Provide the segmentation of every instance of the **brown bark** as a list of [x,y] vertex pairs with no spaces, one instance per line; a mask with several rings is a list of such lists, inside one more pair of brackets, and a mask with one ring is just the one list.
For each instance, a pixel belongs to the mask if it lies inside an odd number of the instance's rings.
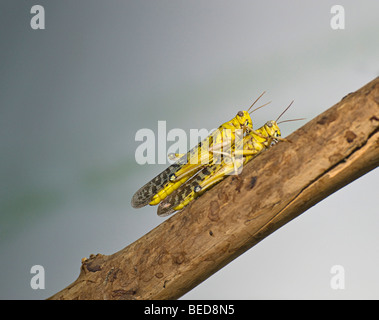
[[83,261],[78,279],[66,288],[54,295],[49,299],[177,299],[274,231],[332,193],[371,170],[379,165],[379,78],[376,78],[359,90],[346,96],[338,103],[306,124],[288,137],[291,142],[282,142],[262,154],[245,166],[243,173],[238,178],[230,176],[190,205],[185,209],[164,222],[144,236],[120,251],[109,256],[97,255]]

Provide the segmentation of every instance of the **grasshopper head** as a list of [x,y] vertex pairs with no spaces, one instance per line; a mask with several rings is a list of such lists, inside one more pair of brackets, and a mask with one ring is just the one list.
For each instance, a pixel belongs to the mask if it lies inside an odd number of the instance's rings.
[[264,124],[265,129],[267,132],[269,137],[272,137],[273,139],[282,137],[281,136],[281,133],[278,125],[276,121],[271,120],[271,121],[266,122],[265,126]]
[[251,118],[248,112],[249,111],[239,111],[236,116],[235,118],[237,122],[238,127],[239,127],[245,130],[248,130],[253,128],[253,126]]

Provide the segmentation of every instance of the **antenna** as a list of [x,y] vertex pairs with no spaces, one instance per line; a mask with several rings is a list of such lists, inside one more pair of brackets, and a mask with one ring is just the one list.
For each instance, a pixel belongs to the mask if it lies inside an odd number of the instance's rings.
[[279,116],[275,121],[276,122],[280,119],[283,114],[289,109],[292,104],[293,104],[294,100],[289,104],[289,105]]
[[247,111],[249,111],[254,105],[266,92],[265,90],[253,103],[249,108]]
[[285,120],[278,122],[280,123],[276,123],[279,124],[281,123],[293,121],[306,120],[306,118],[300,118],[298,119]]
[[257,108],[250,112],[250,114],[259,109],[271,103],[271,101],[270,101],[265,104]]

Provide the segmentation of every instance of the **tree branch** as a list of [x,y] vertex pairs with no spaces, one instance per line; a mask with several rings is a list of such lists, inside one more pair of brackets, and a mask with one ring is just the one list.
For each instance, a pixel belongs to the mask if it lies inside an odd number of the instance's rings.
[[165,221],[147,234],[117,253],[107,256],[99,254],[83,261],[78,279],[66,288],[54,295],[49,299],[177,299],[274,231],[332,193],[371,170],[379,165],[379,78],[376,78],[359,90],[346,96],[337,104],[306,124],[288,137],[291,142],[282,142],[262,154],[245,166],[243,173],[238,177],[231,176],[227,178],[182,211]]

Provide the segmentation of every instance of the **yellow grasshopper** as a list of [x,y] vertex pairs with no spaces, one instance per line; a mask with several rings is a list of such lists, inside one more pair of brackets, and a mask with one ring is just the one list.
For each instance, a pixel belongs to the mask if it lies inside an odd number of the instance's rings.
[[[210,165],[213,161],[213,151],[222,149],[225,151],[233,146],[237,134],[241,140],[247,132],[254,132],[253,125],[249,112],[254,105],[263,95],[264,91],[254,102],[247,111],[239,111],[235,117],[222,125],[196,146],[180,157],[177,161],[155,177],[138,190],[132,198],[131,205],[135,208],[139,208],[148,204],[152,205],[156,205],[205,166]],[[268,104],[267,103],[250,112],[251,113]]]
[[[205,167],[194,176],[191,180],[184,184],[160,203],[157,213],[160,216],[166,216],[174,212],[182,209],[199,196],[219,182],[231,174],[239,174],[243,166],[253,159],[257,155],[279,141],[288,141],[285,139],[281,138],[281,133],[277,122],[282,115],[286,112],[293,102],[290,104],[275,121],[268,121],[260,128],[255,131],[251,131],[245,136],[241,142],[242,146],[236,145],[233,147],[234,153],[234,157],[225,157],[220,164],[216,164],[211,166]],[[278,123],[299,120],[303,119],[294,119],[292,120],[286,120]],[[238,158],[238,155],[243,156]]]

